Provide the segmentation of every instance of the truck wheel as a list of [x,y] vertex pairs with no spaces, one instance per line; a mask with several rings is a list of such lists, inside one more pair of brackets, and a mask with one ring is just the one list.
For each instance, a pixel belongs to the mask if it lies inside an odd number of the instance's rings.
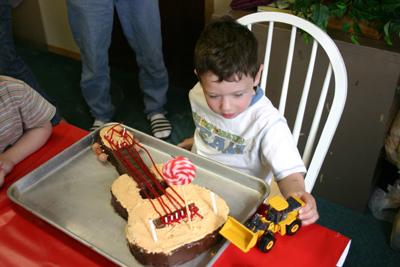
[[269,252],[273,247],[275,243],[275,237],[270,233],[265,233],[260,239],[258,245],[259,250],[265,253]]
[[291,224],[287,226],[286,234],[289,235],[294,235],[301,227],[301,221],[298,219],[297,219],[291,223]]

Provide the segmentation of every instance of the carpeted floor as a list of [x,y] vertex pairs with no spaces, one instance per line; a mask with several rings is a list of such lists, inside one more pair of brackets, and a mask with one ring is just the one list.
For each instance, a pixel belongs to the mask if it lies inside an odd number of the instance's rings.
[[[352,245],[344,266],[376,267],[380,266],[395,267],[400,267],[400,252],[391,249],[390,242],[391,224],[377,220],[372,216],[370,212],[360,213],[350,210],[329,201],[317,197],[321,219],[317,223],[339,232],[352,239]],[[18,43],[18,51],[32,69],[42,87],[57,103],[62,115],[68,122],[88,130],[92,123],[92,118],[80,92],[79,83],[81,68],[80,62],[46,52]],[[115,116],[115,120],[149,134],[151,130],[143,113],[142,95],[138,88],[136,71],[111,67],[111,74],[112,80],[111,91],[114,103],[117,107],[117,112]],[[187,137],[191,136],[194,128],[191,116],[187,95],[189,88],[183,88],[175,87],[172,80],[168,96],[169,101],[167,105],[168,116],[174,127],[172,135],[168,142],[175,144]]]

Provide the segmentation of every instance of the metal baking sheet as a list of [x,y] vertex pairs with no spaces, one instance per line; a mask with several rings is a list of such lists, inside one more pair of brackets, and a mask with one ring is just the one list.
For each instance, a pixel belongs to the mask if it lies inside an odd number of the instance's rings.
[[[96,131],[83,138],[41,166],[11,185],[8,190],[8,196],[13,201],[49,223],[84,244],[121,266],[140,266],[129,250],[125,237],[125,229],[126,221],[116,213],[110,203],[111,199],[110,188],[112,183],[118,176],[116,169],[110,164],[101,164],[90,150]],[[193,183],[203,186],[215,192],[224,198],[230,208],[230,215],[243,222],[249,217],[269,194],[269,187],[259,179],[241,173],[229,168],[131,128],[124,126],[135,135],[148,150],[156,163],[165,162],[173,156],[181,155],[190,158],[197,168],[197,175]],[[181,266],[204,266],[213,262],[226,246],[228,242],[222,242],[213,248]],[[150,165],[149,161],[144,157],[145,162]]]

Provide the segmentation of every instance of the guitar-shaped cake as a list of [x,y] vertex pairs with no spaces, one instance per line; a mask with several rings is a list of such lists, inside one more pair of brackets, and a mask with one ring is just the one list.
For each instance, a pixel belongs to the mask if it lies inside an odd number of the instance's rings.
[[[173,163],[178,164],[169,166],[156,165],[147,149],[135,140],[131,132],[119,124],[112,124],[102,128],[99,132],[98,140],[101,145],[101,149],[108,155],[108,159],[117,169],[121,176],[114,181],[111,188],[112,204],[116,211],[127,220],[126,235],[130,250],[137,260],[144,265],[163,266],[169,266],[189,261],[215,244],[220,238],[218,232],[228,218],[229,208],[224,200],[206,188],[187,182],[175,184],[172,180],[188,173],[192,174],[191,178],[194,178],[194,168],[188,160],[178,156]],[[151,163],[150,169],[143,161],[142,157],[148,157]],[[168,180],[164,167],[169,167]],[[184,160],[184,165],[176,163],[180,159]],[[186,167],[192,167],[189,171]]]

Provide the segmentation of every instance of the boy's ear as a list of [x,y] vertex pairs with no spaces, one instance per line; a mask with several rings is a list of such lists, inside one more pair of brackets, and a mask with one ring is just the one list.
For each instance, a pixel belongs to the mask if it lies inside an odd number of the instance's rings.
[[254,79],[254,83],[253,84],[254,86],[258,86],[260,82],[261,78],[261,74],[263,69],[263,64],[260,64],[259,70],[258,71]]
[[198,74],[196,69],[192,70],[194,71],[194,73],[196,76],[199,82],[201,83],[201,80]]

